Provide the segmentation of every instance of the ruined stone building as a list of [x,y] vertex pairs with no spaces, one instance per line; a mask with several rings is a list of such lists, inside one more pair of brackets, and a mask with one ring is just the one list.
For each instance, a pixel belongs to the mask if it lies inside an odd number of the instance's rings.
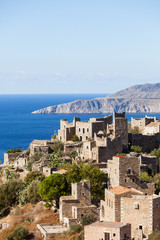
[[15,167],[22,168],[27,165],[27,164],[29,160],[29,155],[27,151],[23,152],[19,152],[11,153],[5,153],[4,156],[4,161],[3,165],[7,166],[8,165],[13,165]]
[[49,154],[53,152],[52,148],[51,150],[51,145],[54,144],[54,140],[35,140],[31,142],[30,145],[30,156],[31,156],[38,152],[41,152],[45,154]]
[[131,126],[132,128],[137,127],[138,127],[139,131],[139,133],[140,133],[144,134],[145,128],[146,127],[151,123],[153,123],[157,122],[157,121],[156,117],[151,117],[145,116],[145,118],[133,118],[132,116],[131,121]]
[[[107,166],[107,170],[109,181],[109,187],[123,186],[125,187],[134,188],[143,192],[151,195],[155,192],[154,185],[153,183],[141,183],[140,178],[141,166],[145,165],[140,163],[144,162],[150,164],[152,158],[147,158],[147,156],[143,158],[142,156],[138,157],[130,155],[126,155],[128,156],[114,156],[112,160],[108,160]],[[156,165],[155,161],[156,159],[157,158],[153,157],[153,166],[155,166]],[[148,161],[146,160],[149,159]]]
[[71,188],[72,186],[72,195],[70,196],[62,196],[60,197],[59,206],[59,217],[61,222],[67,226],[76,223],[80,221],[82,216],[86,214],[92,214],[97,216],[98,214],[97,207],[91,204],[90,185],[90,181],[86,180],[82,180],[81,182],[76,183],[72,183]]
[[[67,120],[61,120],[61,126],[58,132],[58,139],[64,142],[64,147],[66,152],[73,150],[77,151],[79,159],[84,160],[88,160],[98,162],[98,163],[105,162],[113,156],[124,151],[128,149],[128,131],[127,120],[124,113],[114,113],[113,115],[107,117],[101,118],[92,118],[88,121],[82,121],[78,118],[74,118],[73,122],[69,124]],[[80,140],[80,142],[75,143],[71,142],[73,135],[77,135]]]
[[129,133],[128,137],[129,145],[137,145],[141,147],[143,152],[147,152],[147,153],[151,152],[154,148],[158,148],[160,144],[160,122],[155,118],[157,117],[147,117],[138,119],[134,118],[131,118],[131,128],[138,127],[140,133],[136,134]]
[[107,221],[111,221],[116,222],[116,221],[124,223],[131,223],[131,237],[136,240],[146,238],[152,233],[152,231],[156,230],[160,228],[160,195],[146,195],[136,189],[123,187],[118,185],[117,187],[109,189],[105,189],[105,201],[101,200],[100,215],[100,221],[106,222]]

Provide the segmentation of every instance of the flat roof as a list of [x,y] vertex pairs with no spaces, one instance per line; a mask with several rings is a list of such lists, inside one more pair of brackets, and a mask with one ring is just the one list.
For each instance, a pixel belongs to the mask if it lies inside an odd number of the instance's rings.
[[102,227],[115,228],[119,228],[123,227],[127,225],[127,223],[119,222],[108,222],[102,221],[104,222],[97,221],[99,222],[95,222],[87,226],[98,227]]

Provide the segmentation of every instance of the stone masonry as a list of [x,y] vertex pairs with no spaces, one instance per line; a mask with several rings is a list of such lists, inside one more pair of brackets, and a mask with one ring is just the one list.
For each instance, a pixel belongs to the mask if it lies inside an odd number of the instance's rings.
[[60,221],[66,225],[67,227],[72,224],[80,221],[82,216],[86,214],[92,214],[97,216],[98,214],[97,208],[96,206],[91,204],[90,185],[90,181],[86,180],[82,180],[81,182],[77,183],[72,183],[72,195],[70,196],[62,196],[61,195],[59,204],[60,206],[59,211],[59,215]]

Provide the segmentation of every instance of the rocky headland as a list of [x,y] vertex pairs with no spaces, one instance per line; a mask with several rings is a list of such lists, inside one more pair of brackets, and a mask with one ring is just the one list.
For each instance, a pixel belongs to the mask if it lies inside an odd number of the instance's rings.
[[34,111],[33,114],[41,114],[64,113],[110,113],[115,111],[120,112],[124,111],[128,113],[155,113],[160,112],[160,83],[155,84],[151,84],[137,85],[130,87],[118,92],[102,98],[97,98],[89,100],[78,100],[71,102],[48,107]]

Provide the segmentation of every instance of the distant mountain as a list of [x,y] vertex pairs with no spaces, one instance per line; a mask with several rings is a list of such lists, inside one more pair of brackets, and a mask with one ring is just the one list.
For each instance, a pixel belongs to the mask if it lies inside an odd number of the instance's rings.
[[136,85],[105,97],[101,98],[97,98],[89,100],[78,100],[73,102],[52,106],[31,112],[37,114],[41,114],[64,113],[110,113],[115,111],[120,112],[124,111],[130,113],[153,113],[160,112],[160,83],[152,84]]
[[113,97],[120,98],[147,98],[145,99],[152,98],[159,98],[160,100],[160,83],[156,83],[158,84],[151,84],[137,85],[130,87],[118,92],[108,96],[109,98]]

